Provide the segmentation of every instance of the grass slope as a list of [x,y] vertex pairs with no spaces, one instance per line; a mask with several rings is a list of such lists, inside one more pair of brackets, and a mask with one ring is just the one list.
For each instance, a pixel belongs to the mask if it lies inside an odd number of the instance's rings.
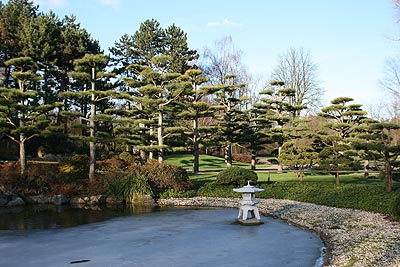
[[[371,175],[366,179],[363,174],[357,173],[340,175],[340,186],[335,185],[335,179],[334,175],[317,173],[306,173],[302,182],[291,172],[281,173],[271,170],[265,170],[267,166],[263,166],[263,170],[256,170],[258,177],[258,182],[257,186],[265,189],[265,191],[257,195],[261,198],[273,198],[288,199],[336,207],[361,209],[371,211],[400,216],[400,183],[394,181],[393,192],[387,193],[384,189],[384,180],[377,176]],[[226,168],[225,159],[207,155],[200,155],[200,173],[196,174],[190,173],[192,165],[192,156],[189,154],[180,154],[178,155],[170,155],[165,159],[170,163],[178,165],[188,170],[190,177],[198,189],[197,195],[213,197],[238,197],[237,193],[233,193],[233,186],[222,186],[215,183],[217,173]],[[245,168],[250,168],[249,164],[234,162],[232,165]]]

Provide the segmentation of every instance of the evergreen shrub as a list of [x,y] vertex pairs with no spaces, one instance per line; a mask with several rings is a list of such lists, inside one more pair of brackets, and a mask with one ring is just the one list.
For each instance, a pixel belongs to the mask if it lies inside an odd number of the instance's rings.
[[164,162],[160,163],[155,160],[151,160],[147,162],[147,163],[140,167],[140,169],[147,178],[147,180],[153,191],[157,197],[163,192],[167,190],[171,189],[179,191],[183,191],[193,189],[193,184],[184,168]]
[[383,185],[359,184],[344,184],[337,186],[333,184],[323,183],[287,182],[277,182],[267,185],[263,185],[264,191],[257,194],[259,198],[270,198],[287,199],[324,205],[341,208],[351,208],[387,214],[392,214],[396,194],[395,192],[387,193],[385,190]]
[[257,182],[258,178],[257,174],[254,171],[246,169],[239,167],[232,167],[226,169],[217,174],[216,180],[217,184],[224,185],[226,185],[243,186],[247,184],[247,181],[256,182]]

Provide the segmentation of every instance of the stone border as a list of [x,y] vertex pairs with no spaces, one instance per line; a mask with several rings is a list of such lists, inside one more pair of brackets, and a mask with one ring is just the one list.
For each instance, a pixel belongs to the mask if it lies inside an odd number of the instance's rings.
[[[327,248],[323,266],[336,267],[343,266],[378,267],[400,267],[400,223],[389,220],[387,217],[381,214],[352,209],[344,209],[294,201],[274,199],[260,199],[258,206],[261,213],[265,215],[282,220],[290,224],[310,230],[319,234],[324,241]],[[180,198],[162,199],[158,200],[158,204],[162,206],[187,206],[210,207],[222,207],[237,208],[239,205],[239,198],[217,198],[195,197],[193,198]]]

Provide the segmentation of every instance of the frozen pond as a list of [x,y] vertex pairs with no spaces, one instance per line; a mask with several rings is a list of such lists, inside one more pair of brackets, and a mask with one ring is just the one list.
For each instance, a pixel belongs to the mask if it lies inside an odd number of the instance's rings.
[[[7,230],[0,230],[0,266],[80,266],[186,266],[293,266],[309,267],[320,266],[322,242],[316,234],[297,228],[267,217],[262,217],[264,224],[256,226],[245,226],[234,224],[238,211],[234,209],[203,209],[169,208],[150,212],[125,214],[114,218],[73,227],[44,227],[49,229],[36,229],[42,227],[24,227]],[[0,216],[0,223],[7,217],[3,212]]]

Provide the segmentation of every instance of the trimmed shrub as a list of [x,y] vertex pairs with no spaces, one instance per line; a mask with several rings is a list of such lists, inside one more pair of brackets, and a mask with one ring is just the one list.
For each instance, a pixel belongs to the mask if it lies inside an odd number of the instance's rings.
[[276,182],[262,187],[266,190],[259,193],[258,196],[264,198],[273,198],[288,199],[342,208],[352,208],[388,214],[392,214],[396,194],[395,192],[387,193],[382,185],[352,184],[345,184],[338,186],[326,183],[285,182]]
[[226,169],[217,174],[216,180],[217,184],[224,185],[244,186],[249,181],[253,182],[257,182],[258,178],[257,174],[254,171],[238,167],[232,167]]
[[159,163],[158,161],[152,160],[139,168],[144,174],[147,178],[149,184],[153,190],[157,197],[163,192],[169,189],[173,189],[179,191],[189,190],[193,188],[193,183],[189,178],[186,170],[181,167],[166,163],[166,162]]

